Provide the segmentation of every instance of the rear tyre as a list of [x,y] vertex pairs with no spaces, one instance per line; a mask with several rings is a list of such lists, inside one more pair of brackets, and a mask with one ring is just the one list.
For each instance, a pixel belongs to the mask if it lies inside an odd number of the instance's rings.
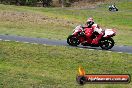
[[69,35],[67,39],[67,43],[72,46],[76,46],[80,44],[79,40],[76,36],[72,35]]
[[104,38],[106,39],[101,39],[100,42],[100,47],[105,50],[111,49],[114,45],[115,43],[113,39],[111,38],[106,38],[108,39]]
[[118,9],[115,10],[118,11]]

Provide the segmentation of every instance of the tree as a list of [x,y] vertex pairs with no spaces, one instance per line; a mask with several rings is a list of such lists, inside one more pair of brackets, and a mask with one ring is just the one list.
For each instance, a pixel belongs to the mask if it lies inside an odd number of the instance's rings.
[[62,8],[64,8],[65,2],[65,0],[61,0],[62,6]]
[[61,3],[62,8],[66,7],[65,6],[66,0],[59,0],[60,5]]
[[52,0],[42,0],[43,6],[43,7],[47,7],[51,6]]

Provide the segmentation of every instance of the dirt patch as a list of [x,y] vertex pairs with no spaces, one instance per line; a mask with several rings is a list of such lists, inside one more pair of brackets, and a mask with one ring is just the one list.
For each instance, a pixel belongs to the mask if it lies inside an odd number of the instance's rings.
[[24,12],[16,12],[2,11],[4,12],[0,12],[0,20],[3,21],[18,22],[25,22],[35,24],[46,24],[51,23],[65,25],[73,25],[75,22],[62,19],[55,17],[50,17],[39,14],[30,13]]
[[99,6],[106,3],[108,4],[109,3],[113,3],[113,0],[81,0],[77,2],[74,2],[71,6],[71,8],[78,9],[91,9],[98,8],[98,6]]

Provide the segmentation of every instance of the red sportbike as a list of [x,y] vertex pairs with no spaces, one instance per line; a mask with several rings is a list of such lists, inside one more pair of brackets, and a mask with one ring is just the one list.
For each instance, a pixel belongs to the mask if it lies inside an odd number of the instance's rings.
[[[113,39],[111,38],[116,35],[116,34],[115,30],[111,29],[107,29],[104,31],[101,32],[104,34],[101,39],[100,39],[98,44],[97,45],[93,45],[91,41],[90,41],[86,38],[84,28],[83,29],[80,25],[78,26],[73,30],[73,34],[68,36],[67,41],[68,44],[72,46],[76,46],[82,44],[80,45],[86,46],[97,47],[101,47],[103,49],[107,50],[112,48],[113,47],[115,43]],[[93,39],[97,37],[95,36],[99,34],[96,32],[94,32],[90,38],[91,39]],[[88,41],[90,42],[85,42]],[[89,30],[91,30],[90,28]]]

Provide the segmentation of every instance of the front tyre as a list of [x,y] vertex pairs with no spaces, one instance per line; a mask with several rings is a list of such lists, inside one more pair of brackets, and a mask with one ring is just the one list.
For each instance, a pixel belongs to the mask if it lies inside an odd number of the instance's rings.
[[79,40],[76,36],[72,35],[69,35],[67,39],[67,43],[72,46],[76,46],[80,44]]
[[106,39],[101,39],[100,42],[100,46],[101,48],[106,50],[111,49],[114,45],[115,43],[113,39],[111,38],[104,38]]
[[109,8],[109,11],[112,11],[112,8]]

